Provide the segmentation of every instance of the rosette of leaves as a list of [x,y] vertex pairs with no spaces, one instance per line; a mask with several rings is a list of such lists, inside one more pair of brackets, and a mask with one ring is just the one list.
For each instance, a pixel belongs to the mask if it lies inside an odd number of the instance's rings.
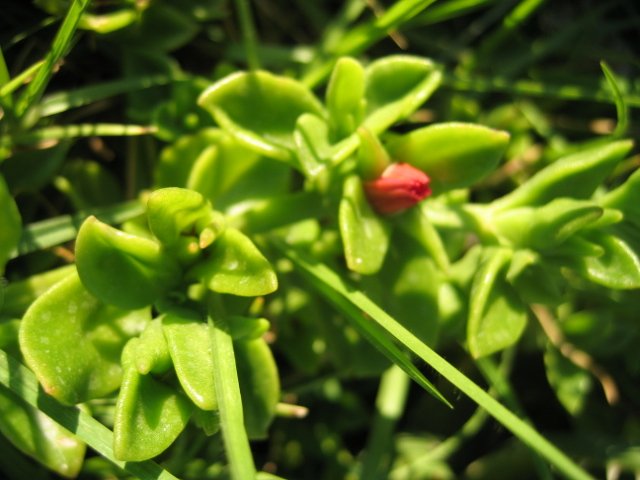
[[[139,461],[156,456],[172,444],[191,418],[209,435],[218,430],[218,399],[215,386],[217,368],[210,324],[217,321],[225,324],[233,341],[244,410],[244,422],[249,437],[263,437],[273,417],[279,394],[278,374],[270,350],[261,336],[269,327],[267,320],[232,314],[221,307],[212,310],[208,304],[224,305],[224,296],[252,297],[265,295],[277,289],[277,279],[269,263],[249,238],[236,229],[226,227],[223,218],[202,195],[185,189],[169,188],[155,191],[148,197],[146,217],[150,228],[147,236],[134,235],[112,227],[91,216],[81,226],[76,243],[76,268],[29,306],[20,327],[20,347],[26,363],[34,372],[47,393],[67,404],[76,404],[111,395],[119,388],[114,417],[114,451],[117,459]],[[159,315],[152,319],[152,307]]]
[[[392,226],[398,223],[438,258],[438,265],[445,269],[447,265],[438,236],[420,210],[399,214],[392,218],[385,218],[372,208],[363,187],[363,183],[379,177],[390,163],[405,162],[427,174],[436,195],[452,189],[468,187],[493,171],[507,146],[508,133],[473,124],[451,123],[422,127],[402,135],[392,134],[389,129],[415,112],[436,91],[441,79],[441,69],[428,59],[398,54],[377,60],[365,67],[354,58],[344,57],[337,62],[328,84],[324,103],[299,81],[262,71],[234,73],[209,87],[200,97],[199,104],[211,113],[218,125],[246,147],[262,155],[285,163],[300,172],[307,181],[303,195],[309,196],[318,191],[331,212],[335,212],[348,268],[360,274],[371,275],[379,271],[389,248]],[[299,196],[291,205],[301,204]]]

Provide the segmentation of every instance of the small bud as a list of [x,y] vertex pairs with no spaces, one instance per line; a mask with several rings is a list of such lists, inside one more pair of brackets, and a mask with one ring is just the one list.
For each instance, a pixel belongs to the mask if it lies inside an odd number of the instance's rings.
[[406,163],[394,163],[387,167],[379,178],[364,183],[365,192],[370,203],[379,214],[392,214],[406,210],[429,196],[431,192],[429,185],[430,179],[424,172]]

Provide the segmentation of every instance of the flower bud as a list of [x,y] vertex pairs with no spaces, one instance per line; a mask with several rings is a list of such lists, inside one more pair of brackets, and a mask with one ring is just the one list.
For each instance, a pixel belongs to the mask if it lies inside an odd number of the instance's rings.
[[424,172],[406,163],[394,163],[387,167],[379,178],[371,181],[363,182],[368,201],[379,214],[391,214],[400,212],[411,207],[432,194],[429,185],[430,179]]

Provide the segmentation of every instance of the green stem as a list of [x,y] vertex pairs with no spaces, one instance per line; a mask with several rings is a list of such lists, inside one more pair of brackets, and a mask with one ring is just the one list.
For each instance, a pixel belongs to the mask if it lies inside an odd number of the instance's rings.
[[373,480],[387,478],[387,474],[392,458],[392,435],[397,422],[403,414],[410,385],[410,379],[401,368],[394,364],[383,374],[381,380],[376,401],[376,413],[366,448],[365,455],[360,475],[360,479]]
[[260,64],[258,56],[257,41],[257,37],[253,18],[248,0],[234,0],[239,18],[240,27],[242,32],[243,39],[248,65],[250,70],[257,70],[260,68]]
[[229,331],[225,313],[219,296],[212,295],[209,302],[209,309],[208,322],[212,345],[212,352],[214,359],[215,386],[219,409],[222,433],[232,478],[236,480],[250,480],[256,478],[256,472],[249,442],[244,424],[243,410],[232,339]]
[[29,78],[43,66],[44,62],[43,61],[39,61],[26,69],[15,77],[5,83],[0,89],[0,98],[10,94],[22,85],[27,82]]

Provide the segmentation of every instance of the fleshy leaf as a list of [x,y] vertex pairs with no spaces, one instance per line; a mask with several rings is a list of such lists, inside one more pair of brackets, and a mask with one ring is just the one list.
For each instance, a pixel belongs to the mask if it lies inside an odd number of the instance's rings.
[[141,461],[149,459],[161,453],[170,446],[184,428],[192,412],[192,408],[187,399],[178,394],[171,388],[155,379],[150,375],[140,375],[135,367],[130,366],[126,371],[116,405],[114,425],[114,454],[118,459],[128,461]]
[[341,139],[353,133],[360,124],[364,115],[364,93],[365,85],[364,70],[358,61],[349,57],[343,57],[338,60],[333,71],[327,89],[326,102],[333,139]]
[[430,176],[434,193],[441,193],[451,189],[467,187],[482,179],[496,168],[508,145],[509,136],[507,132],[473,124],[451,122],[424,127],[400,136],[388,145],[389,153],[395,161],[408,163],[424,171]]
[[46,392],[62,402],[72,404],[104,396],[117,389],[121,381],[120,354],[126,342],[141,331],[150,319],[149,310],[123,311],[103,303],[86,291],[75,272],[37,299],[25,313],[20,330],[20,347],[27,364],[36,375]]
[[638,169],[620,186],[598,199],[598,203],[605,207],[618,209],[624,213],[625,217],[625,221],[631,222],[640,227],[640,169]]
[[585,406],[593,382],[589,373],[583,369],[575,365],[562,355],[553,346],[548,346],[544,355],[544,360],[547,378],[551,386],[554,390],[559,401],[570,414],[575,416],[579,415]]
[[493,220],[494,227],[499,237],[508,244],[522,248],[532,248],[536,250],[543,250],[550,249],[562,243],[585,227],[591,225],[603,215],[604,210],[594,202],[577,200],[566,198],[558,198],[541,207],[521,207],[497,212]]
[[163,374],[167,372],[171,366],[171,359],[168,347],[163,332],[161,319],[156,319],[147,325],[145,329],[135,343],[134,354],[130,356],[134,362],[139,373],[145,375],[151,372],[155,374]]
[[20,238],[22,226],[21,218],[14,200],[10,194],[2,176],[0,176],[0,272],[0,276],[4,271],[5,265],[13,249],[16,248]]
[[292,151],[295,146],[293,135],[297,119],[304,113],[312,113],[323,117],[323,109],[319,101],[305,86],[293,79],[277,76],[264,71],[250,73],[240,72],[231,75],[219,81],[210,87],[200,96],[198,103],[212,114],[220,126],[232,134],[245,145],[266,156],[286,161],[292,160]]
[[356,272],[364,274],[375,274],[381,267],[389,245],[390,229],[386,222],[375,214],[366,199],[361,180],[356,176],[351,176],[345,180],[342,199],[340,203],[339,214],[339,220],[340,230],[344,246],[344,252],[348,268]]
[[249,238],[236,229],[228,228],[212,247],[208,260],[204,260],[193,268],[190,274],[202,279],[211,290],[221,293],[225,293],[242,296],[257,296],[269,294],[277,289],[277,278],[273,269],[268,261],[261,253]]
[[238,316],[230,316],[228,320],[229,332],[234,341],[245,340],[251,340],[259,338],[269,330],[270,322],[264,318],[258,318]]
[[211,343],[207,324],[196,318],[186,318],[171,314],[166,314],[162,321],[164,333],[177,376],[185,392],[197,407],[203,410],[217,410],[217,401],[215,392],[213,358],[211,351]]
[[484,253],[484,258],[474,278],[471,289],[470,298],[469,317],[467,327],[467,341],[470,352],[476,359],[501,350],[512,345],[519,339],[525,328],[527,319],[526,311],[511,286],[504,280],[502,272],[511,258],[511,252],[504,249],[487,249]]
[[606,233],[597,231],[591,232],[587,238],[605,250],[602,255],[577,258],[578,270],[581,274],[591,281],[612,289],[631,289],[640,288],[640,259],[635,251],[622,239]]
[[222,218],[215,215],[211,205],[202,194],[195,191],[181,188],[170,187],[154,191],[149,197],[147,204],[147,216],[150,228],[155,237],[167,247],[175,246],[184,235],[198,236],[207,226],[214,237],[223,229]]
[[276,364],[268,346],[263,339],[234,341],[234,347],[243,407],[245,426],[249,438],[266,438],[267,430],[275,414],[275,409],[280,396],[280,384]]
[[374,61],[365,69],[365,84],[366,118],[363,125],[375,134],[380,134],[397,121],[408,116],[420,107],[439,85],[442,75],[439,69],[429,60],[423,58],[404,55],[393,55]]
[[6,387],[0,385],[0,432],[10,440],[19,450],[32,457],[43,465],[64,477],[74,478],[78,475],[83,463],[86,448],[85,444],[64,428],[37,409],[28,405]]
[[80,228],[76,242],[76,261],[79,275],[87,290],[104,302],[126,309],[139,308],[151,304],[173,284],[180,280],[179,271],[175,260],[163,255],[159,245],[155,242],[145,238],[127,234],[101,222],[92,216],[87,219]]
[[564,197],[572,197],[580,199],[589,198],[597,188],[632,148],[633,142],[629,140],[612,142],[606,145],[594,147],[562,158],[557,160],[539,172],[515,190],[492,203],[492,208],[499,210],[504,210],[527,205],[543,205],[557,198]]

